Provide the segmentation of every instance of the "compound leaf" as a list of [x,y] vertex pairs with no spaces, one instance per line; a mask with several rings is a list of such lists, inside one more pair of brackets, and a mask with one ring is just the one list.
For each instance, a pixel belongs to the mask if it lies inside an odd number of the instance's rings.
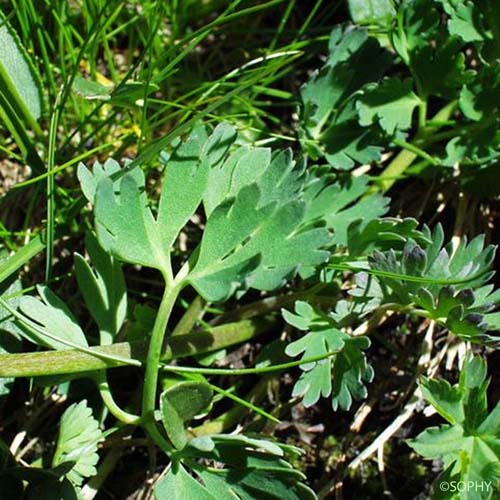
[[[64,302],[59,299],[47,286],[36,286],[40,299],[30,296],[24,296],[19,299],[19,309],[29,318],[43,327],[54,336],[82,346],[87,347],[88,343],[84,333],[78,324],[75,318]],[[67,345],[56,340],[47,337],[23,324],[19,324],[26,337],[33,342],[49,347],[56,350],[62,350],[72,348]]]
[[[206,499],[217,498],[221,500],[257,500],[262,498],[292,500],[313,500],[317,497],[302,481],[306,478],[302,473],[294,469],[284,458],[285,453],[296,457],[301,453],[297,448],[261,439],[256,439],[239,435],[215,435],[192,439],[186,447],[175,455],[173,464],[165,479],[157,484],[155,493],[157,500],[176,498],[195,498]],[[173,477],[183,467],[189,466],[194,477],[189,475],[185,469],[177,479]],[[175,487],[190,495],[180,497],[176,497]],[[217,464],[217,470],[210,466],[213,462]],[[203,459],[202,463],[197,459]]]
[[99,424],[97,420],[93,418],[91,409],[87,405],[87,401],[83,400],[68,407],[61,417],[58,440],[52,463],[53,467],[69,462],[73,463],[71,470],[66,474],[67,478],[74,484],[80,486],[85,478],[91,477],[97,473],[95,466],[99,459],[97,451],[99,442],[103,440],[103,434],[99,428]]
[[[443,246],[444,237],[442,229],[439,225],[432,233],[424,227],[424,237],[418,245],[412,238],[408,240],[401,251],[390,250],[383,252],[376,250],[369,259],[370,265],[377,273],[374,278],[379,284],[380,300],[388,302],[394,302],[404,305],[414,303],[426,310],[432,318],[444,325],[454,333],[468,340],[481,343],[496,340],[484,334],[487,326],[481,313],[485,311],[488,300],[491,305],[497,300],[494,296],[488,299],[484,298],[483,304],[475,302],[473,290],[482,286],[492,277],[491,265],[495,254],[494,246],[484,246],[484,237],[479,236],[468,242],[466,238],[462,239],[458,247],[454,249],[449,245]],[[371,292],[367,289],[364,293],[368,297]],[[356,291],[356,295],[364,295]]]
[[76,252],[74,256],[76,278],[88,309],[99,327],[101,344],[110,344],[119,331],[125,319],[127,307],[127,296],[124,276],[119,262],[101,248],[94,233],[88,232],[86,238],[86,247],[93,267],[84,257]]
[[145,180],[142,171],[138,168],[116,172],[116,164],[94,165],[93,172],[81,166],[79,176],[88,199],[95,202],[96,229],[100,245],[115,257],[124,261],[158,269],[169,278],[172,274],[170,258],[170,249],[180,230],[202,201],[207,219],[201,242],[190,258],[188,271],[181,282],[193,285],[203,297],[211,301],[224,300],[239,288],[243,290],[249,286],[261,290],[271,290],[280,286],[303,266],[315,266],[325,261],[330,253],[322,249],[331,237],[323,222],[311,224],[305,219],[306,203],[302,198],[304,183],[304,165],[295,163],[289,150],[271,155],[269,150],[262,148],[240,148],[228,155],[229,148],[235,138],[234,128],[222,123],[208,138],[203,127],[196,127],[186,141],[179,144],[172,155],[166,159],[165,177],[156,217],[144,192]]
[[407,443],[418,453],[426,459],[442,458],[445,470],[437,481],[462,481],[466,484],[489,484],[489,487],[470,489],[465,497],[460,494],[460,498],[488,499],[500,482],[500,403],[488,414],[486,393],[489,383],[486,379],[486,364],[481,358],[469,356],[461,372],[459,383],[452,387],[446,381],[440,380],[433,381],[423,378],[421,383],[424,397],[450,424],[429,428]]
[[318,362],[308,363],[299,366],[303,371],[293,390],[293,396],[304,395],[303,403],[306,407],[316,403],[320,397],[326,397],[331,396],[333,410],[340,408],[346,410],[350,409],[353,399],[362,399],[366,397],[367,393],[364,382],[370,382],[373,378],[373,369],[367,364],[365,356],[362,351],[368,348],[371,342],[365,337],[353,337],[343,332],[337,327],[334,319],[319,312],[306,302],[298,301],[295,305],[295,314],[282,310],[283,318],[290,324],[302,330],[308,330],[307,334],[287,346],[285,353],[290,356],[295,357],[302,353],[302,359],[337,351],[337,354]]
[[468,0],[463,1],[449,0],[438,0],[443,6],[444,10],[449,17],[447,22],[449,34],[459,36],[465,43],[481,41],[488,37],[486,30],[487,25],[485,18],[487,14],[486,10],[481,4],[485,4],[488,2],[475,2]]
[[397,78],[389,78],[377,85],[373,84],[366,87],[357,102],[357,107],[359,114],[359,123],[363,126],[368,126],[378,122],[384,131],[393,136],[397,130],[404,131],[411,127],[412,117],[415,108],[420,104],[420,100],[417,95],[413,92],[413,84],[411,79],[407,79],[403,81]]
[[449,35],[445,25],[440,20],[440,14],[437,3],[433,0],[405,0],[397,11],[398,22],[394,24],[392,35],[393,46],[412,71],[419,83],[419,95],[423,98],[433,95],[451,99],[456,98],[463,84],[471,78],[472,72],[466,69],[465,62],[465,57],[462,51],[463,43],[458,37]]
[[366,29],[352,27],[338,26],[332,30],[329,46],[330,53],[326,64],[301,88],[302,108],[302,127],[299,134],[303,149],[314,159],[324,156],[330,165],[339,169],[350,169],[357,163],[367,163],[379,159],[381,154],[380,139],[372,130],[364,129],[358,125],[357,113],[354,104],[354,97],[364,84],[378,80],[390,62],[390,55],[382,50],[378,42],[373,38],[369,37]]

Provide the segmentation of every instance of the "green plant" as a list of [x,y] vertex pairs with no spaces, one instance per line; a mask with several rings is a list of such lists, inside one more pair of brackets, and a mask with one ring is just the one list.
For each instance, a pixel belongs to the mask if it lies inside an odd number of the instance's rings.
[[462,482],[468,485],[483,484],[482,489],[470,488],[470,495],[466,488],[461,492],[463,497],[490,498],[498,488],[500,468],[499,438],[500,434],[498,415],[500,408],[499,404],[488,414],[487,397],[486,393],[489,383],[486,379],[486,364],[480,357],[470,357],[462,368],[459,383],[453,387],[445,380],[422,379],[421,386],[425,399],[449,424],[428,428],[409,443],[414,450],[425,458],[442,458],[445,470],[440,477],[436,479],[436,483],[445,483],[447,487],[437,486],[437,496],[445,498],[455,498],[460,489],[450,487],[450,491],[446,491],[448,486]]
[[[384,152],[397,153],[378,176],[376,187],[385,192],[399,179],[414,173],[431,175],[438,169],[440,177],[456,175],[452,167],[457,167],[462,188],[479,196],[487,196],[497,193],[484,187],[485,181],[495,177],[500,144],[497,129],[499,88],[496,76],[499,52],[497,39],[498,21],[497,7],[491,2],[418,1],[401,1],[396,10],[389,2],[371,2],[371,9],[354,1],[350,2],[354,18],[363,26],[336,26],[332,32],[329,43],[330,54],[326,63],[302,88],[302,115],[301,142],[305,151],[315,159],[323,157],[334,168],[344,170],[373,161],[380,161]],[[413,126],[414,112],[418,114],[417,127]]]
[[[17,183],[4,197],[0,278],[0,497],[84,499],[135,496],[159,499],[306,499],[332,495],[377,498],[394,488],[401,499],[431,488],[435,498],[496,498],[499,486],[498,405],[489,411],[486,357],[493,356],[498,344],[500,291],[496,288],[494,230],[498,164],[498,83],[500,11],[493,2],[349,0],[350,22],[338,5],[323,6],[320,0],[303,12],[298,2],[202,2],[197,10],[188,2],[130,2],[87,0],[78,3],[48,2],[36,10],[30,2],[0,2],[0,95],[0,149],[10,161],[31,166],[32,177]],[[425,400],[449,423],[417,434]],[[308,68],[317,65],[327,40],[329,54],[319,70],[308,76]],[[418,472],[419,484],[401,484],[406,471]],[[12,224],[12,206],[23,206],[22,218]],[[278,26],[265,16],[274,9],[282,15]],[[455,387],[441,378],[445,372],[459,380]],[[377,451],[378,470],[366,462]],[[371,430],[359,432],[370,413]],[[416,456],[434,460],[432,468]]]

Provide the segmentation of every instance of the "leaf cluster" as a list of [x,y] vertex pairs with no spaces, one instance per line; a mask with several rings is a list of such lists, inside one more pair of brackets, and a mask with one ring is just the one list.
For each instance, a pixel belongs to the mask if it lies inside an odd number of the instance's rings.
[[[429,427],[414,439],[409,441],[409,445],[418,453],[426,459],[443,459],[444,471],[436,480],[435,498],[450,498],[485,499],[494,498],[500,481],[500,403],[488,412],[487,391],[489,383],[486,363],[479,356],[470,356],[461,371],[458,385],[452,386],[445,380],[436,380],[425,378],[421,379],[421,388],[426,401],[448,422],[438,427]],[[464,480],[466,484],[484,484],[483,488],[473,487],[461,492],[446,492],[439,488],[440,482],[450,483]]]
[[[350,2],[352,12],[358,26],[343,25],[335,27],[331,35],[327,60],[321,69],[312,75],[301,91],[301,143],[305,152],[313,159],[324,158],[333,168],[341,170],[379,161],[382,153],[400,147],[407,150],[409,137],[414,137],[409,150],[416,154],[425,166],[440,167],[440,175],[447,175],[448,167],[460,165],[461,179],[464,187],[475,194],[485,195],[481,180],[474,178],[478,169],[482,170],[482,180],[493,177],[500,152],[498,129],[499,112],[498,45],[496,41],[499,21],[498,10],[494,1],[458,2],[447,0],[405,0],[396,8],[383,2],[370,2],[363,6]],[[368,26],[377,26],[380,35],[370,36]],[[454,110],[453,120],[448,119]]]

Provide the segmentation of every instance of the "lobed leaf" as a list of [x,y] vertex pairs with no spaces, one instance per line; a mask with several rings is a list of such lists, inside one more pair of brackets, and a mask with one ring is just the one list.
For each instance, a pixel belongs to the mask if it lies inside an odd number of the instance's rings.
[[335,355],[318,362],[299,365],[303,372],[293,389],[293,396],[304,395],[303,404],[307,407],[313,405],[322,397],[331,396],[333,410],[340,408],[347,410],[351,407],[353,399],[359,400],[365,398],[367,394],[364,382],[370,382],[373,378],[373,369],[367,364],[366,359],[362,351],[368,348],[370,343],[368,338],[360,337],[352,337],[339,329],[333,317],[322,314],[306,302],[298,301],[295,305],[295,314],[283,310],[282,315],[288,323],[302,330],[309,331],[306,335],[289,344],[285,350],[286,354],[293,357],[303,353],[302,360],[336,351]]
[[98,326],[100,333],[100,345],[110,344],[118,333],[125,320],[127,307],[127,296],[124,276],[119,262],[101,248],[94,234],[89,232],[86,237],[86,248],[94,268],[78,253],[74,253],[75,272],[78,283],[88,309]]
[[356,177],[332,183],[322,170],[312,170],[304,191],[304,198],[306,202],[306,211],[305,218],[310,221],[324,220],[328,228],[334,233],[331,243],[344,247],[348,247],[348,230],[355,223],[360,230],[374,219],[385,214],[387,210],[388,199],[379,194],[366,196],[368,188],[368,179],[363,176]]
[[[302,473],[294,469],[284,458],[284,453],[296,455],[300,452],[296,448],[261,439],[256,439],[239,435],[218,435],[195,438],[180,452],[175,457],[174,461],[165,478],[158,482],[155,489],[155,499],[160,500],[175,498],[217,498],[223,500],[249,500],[262,498],[292,500],[311,500],[316,498],[313,492],[302,482],[305,478]],[[177,497],[176,489],[188,496]],[[208,465],[213,462],[218,464],[217,470]],[[193,477],[185,469],[189,464]],[[197,459],[204,459],[200,463]]]
[[[425,227],[421,246],[411,239],[407,241],[401,251],[390,250],[383,252],[376,250],[369,259],[370,267],[376,271],[373,280],[379,283],[380,287],[356,291],[354,295],[374,298],[381,302],[391,302],[404,305],[415,304],[426,310],[432,318],[448,327],[453,333],[473,342],[489,342],[495,340],[485,334],[487,324],[483,320],[482,313],[488,308],[486,303],[474,305],[475,301],[473,290],[482,286],[492,277],[491,266],[495,252],[494,246],[484,246],[484,237],[478,236],[469,242],[464,237],[457,248],[453,250],[450,245],[443,246],[444,236],[441,226],[437,226],[432,233]],[[496,300],[493,296],[489,303],[493,305]]]
[[[19,308],[26,316],[46,329],[54,336],[82,346],[87,347],[88,343],[84,333],[73,315],[64,302],[55,295],[48,287],[38,285],[37,289],[40,299],[30,296],[24,296],[19,299]],[[65,344],[49,338],[25,326],[20,324],[20,326],[25,336],[34,343],[46,346],[53,349],[61,350],[70,348]]]
[[397,78],[387,78],[379,84],[366,86],[357,102],[357,107],[359,114],[359,123],[363,126],[369,126],[375,123],[379,123],[382,128],[387,134],[391,135],[395,134],[397,130],[404,131],[411,127],[413,113],[415,109],[421,102],[417,95],[413,91],[413,84],[411,79],[407,79],[402,81]]
[[446,381],[422,379],[423,397],[451,424],[428,428],[408,443],[418,453],[428,459],[442,458],[445,470],[437,481],[463,481],[468,484],[490,483],[490,488],[473,488],[460,498],[488,499],[493,497],[494,492],[500,483],[500,403],[488,414],[486,393],[489,383],[486,379],[486,363],[479,357],[469,356],[461,372],[459,383],[452,387]]
[[95,204],[96,231],[101,246],[119,260],[158,269],[169,279],[173,278],[170,250],[180,231],[202,202],[207,219],[200,245],[191,255],[186,275],[182,277],[182,284],[192,284],[205,299],[212,301],[224,300],[237,290],[244,290],[250,286],[260,290],[270,290],[281,286],[303,266],[315,266],[324,262],[330,253],[323,249],[331,237],[321,221],[311,224],[306,218],[306,201],[302,199],[304,186],[304,165],[295,163],[289,150],[272,155],[269,150],[261,148],[239,148],[230,154],[229,150],[235,139],[235,130],[223,122],[208,137],[203,127],[197,126],[185,141],[178,144],[171,156],[163,159],[165,163],[163,186],[156,216],[144,192],[145,178],[140,168],[117,171],[115,163],[95,164],[92,171],[80,166],[79,175],[87,198]]
[[95,466],[99,459],[97,451],[98,443],[103,440],[103,435],[99,427],[98,421],[93,418],[91,409],[87,405],[87,401],[83,400],[78,403],[74,403],[66,409],[61,418],[56,449],[53,457],[52,464],[53,467],[69,462],[72,463],[71,469],[66,475],[69,480],[74,484],[80,486],[85,478],[91,477],[97,473]]
[[339,26],[332,30],[329,45],[330,54],[326,64],[301,88],[302,110],[302,127],[300,131],[300,138],[303,149],[314,159],[324,156],[330,165],[339,169],[350,169],[359,163],[368,163],[381,157],[380,137],[372,131],[359,126],[354,100],[356,94],[366,83],[378,81],[391,60],[387,52],[382,51],[376,39],[368,37],[367,29]]
[[291,277],[300,265],[318,265],[326,260],[328,253],[320,249],[328,243],[329,233],[323,228],[301,228],[305,215],[305,202],[292,200],[281,206],[274,202],[260,206],[261,192],[256,184],[242,188],[237,197],[218,206],[212,213],[207,223],[196,262],[187,280],[208,300],[214,301],[227,299],[237,288],[250,286],[262,290],[272,290],[282,285],[287,278]]

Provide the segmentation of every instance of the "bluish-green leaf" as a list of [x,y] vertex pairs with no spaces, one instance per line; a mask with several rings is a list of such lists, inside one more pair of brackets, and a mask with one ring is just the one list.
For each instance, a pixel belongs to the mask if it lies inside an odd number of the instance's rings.
[[9,24],[4,14],[0,10],[0,92],[4,94],[12,105],[18,116],[23,117],[28,124],[35,124],[41,115],[43,104],[41,83],[35,68],[17,35]]
[[353,399],[359,400],[366,398],[367,392],[364,383],[373,380],[373,370],[367,362],[363,351],[369,347],[370,343],[368,338],[362,337],[353,337],[341,331],[333,317],[323,314],[304,301],[297,301],[295,305],[295,314],[283,309],[282,314],[287,322],[297,328],[309,332],[298,339],[290,343],[285,350],[286,355],[295,357],[301,354],[303,359],[334,352],[338,352],[327,359],[316,362],[299,365],[303,372],[294,387],[292,396],[303,396],[303,405],[308,406],[314,405],[321,397],[331,396],[333,410],[340,408],[347,410],[351,407]]
[[[59,298],[46,286],[36,286],[40,297],[39,299],[32,296],[24,296],[20,298],[19,305],[19,310],[29,318],[43,327],[53,336],[82,346],[87,347],[88,343],[84,333],[73,315],[64,302]],[[33,342],[58,350],[69,349],[68,345],[48,337],[37,331],[21,324],[22,330],[27,338]]]
[[163,424],[169,438],[177,449],[182,449],[187,443],[187,437],[185,429],[185,423],[189,422],[192,418],[199,414],[209,406],[213,396],[213,392],[211,388],[207,383],[186,381],[187,382],[180,382],[164,391],[161,395],[160,402],[160,410]]
[[52,467],[68,462],[74,463],[67,477],[73,484],[80,486],[85,478],[91,477],[97,473],[95,466],[99,459],[97,451],[99,442],[103,440],[103,434],[99,427],[99,423],[92,415],[92,410],[88,407],[86,399],[74,404],[73,404],[66,409],[61,418],[56,449],[52,461]]
[[75,252],[75,274],[82,294],[89,311],[99,327],[101,344],[110,344],[118,333],[125,319],[127,307],[127,296],[124,276],[119,262],[101,248],[94,234],[89,232],[86,237],[86,247],[92,264],[79,254]]

